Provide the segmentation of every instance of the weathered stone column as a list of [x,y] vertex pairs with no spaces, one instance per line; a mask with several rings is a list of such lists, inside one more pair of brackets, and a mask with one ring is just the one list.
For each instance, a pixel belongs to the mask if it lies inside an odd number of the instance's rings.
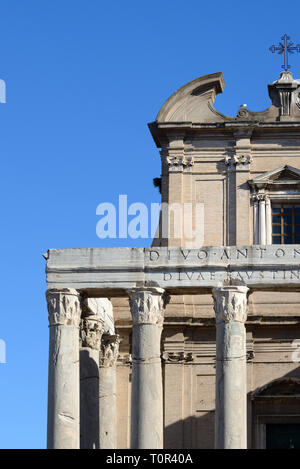
[[267,245],[271,245],[272,243],[272,219],[271,202],[269,197],[267,195],[266,198],[266,243]]
[[266,245],[266,214],[265,199],[265,195],[258,195],[259,203],[259,244],[264,245]]
[[119,352],[119,343],[120,341],[118,335],[103,334],[101,344],[101,348],[99,368],[99,407],[100,429],[100,449],[117,449],[117,422],[116,399],[116,363]]
[[132,345],[132,381],[131,416],[131,448],[136,449],[163,449],[163,406],[162,383],[161,350],[161,337],[163,321],[163,297],[164,290],[160,288],[148,288],[146,287],[133,289],[128,292],[130,299],[130,305],[133,322]]
[[101,344],[101,339],[104,329],[103,324],[100,320],[99,315],[95,314],[94,307],[94,300],[87,298],[84,303],[83,314],[80,330],[80,423],[80,449],[99,449],[99,356]]
[[254,243],[255,245],[259,244],[259,210],[257,197],[255,194],[253,197],[253,235]]
[[48,394],[48,424],[47,447],[50,449],[78,449],[80,437],[79,426],[79,327],[81,311],[80,305],[79,294],[76,290],[70,289],[61,289],[63,290],[51,289],[46,293],[49,315],[50,336],[49,353],[49,371]]
[[216,355],[216,418],[215,437],[217,449],[244,449],[247,445],[247,391],[246,368],[246,338],[245,323],[247,316],[247,296],[248,288],[245,286],[226,286],[213,289],[214,305],[216,317],[216,326],[217,330],[216,345],[217,350]]

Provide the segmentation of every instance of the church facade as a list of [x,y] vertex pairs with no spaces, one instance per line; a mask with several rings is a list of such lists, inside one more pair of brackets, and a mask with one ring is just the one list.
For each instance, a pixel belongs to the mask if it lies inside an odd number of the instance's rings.
[[[74,249],[50,250],[46,253],[50,336],[48,413],[48,446],[56,448],[243,448],[300,447],[300,311],[300,82],[285,70],[277,80],[268,86],[271,106],[263,112],[253,112],[242,106],[235,117],[224,116],[214,108],[215,96],[223,91],[224,81],[221,73],[203,76],[183,86],[168,99],[149,128],[161,155],[162,171],[158,181],[164,206],[157,234],[151,248]],[[195,234],[200,229],[201,236],[189,237],[184,225],[189,221]],[[179,207],[180,230],[174,210]],[[188,207],[188,217],[184,213],[184,207]]]

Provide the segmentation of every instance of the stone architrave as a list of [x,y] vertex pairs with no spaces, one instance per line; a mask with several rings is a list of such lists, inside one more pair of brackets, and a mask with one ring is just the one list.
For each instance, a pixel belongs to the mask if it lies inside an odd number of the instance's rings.
[[48,404],[48,420],[47,443],[48,449],[79,449],[80,443],[79,418],[79,327],[81,312],[79,294],[75,289],[66,289],[59,290],[57,289],[48,290],[46,294],[49,316],[50,339],[49,348],[49,371]]
[[130,306],[133,321],[132,344],[132,388],[131,411],[131,448],[136,449],[159,449],[163,448],[163,408],[162,385],[161,348],[161,336],[164,316],[163,315],[164,303],[163,296],[164,290],[160,288],[146,288],[137,288],[129,290]]
[[245,286],[236,286],[232,285],[213,289],[214,305],[216,317],[216,327],[217,331],[216,344],[216,411],[215,420],[216,424],[215,433],[216,449],[243,449],[247,447],[247,390],[246,367],[246,338],[245,323],[247,316],[247,296],[248,288]]
[[120,341],[118,335],[103,334],[101,343],[101,347],[99,367],[99,409],[100,431],[100,441],[99,445],[100,449],[117,449],[117,421],[116,398],[116,364],[119,353],[119,345]]

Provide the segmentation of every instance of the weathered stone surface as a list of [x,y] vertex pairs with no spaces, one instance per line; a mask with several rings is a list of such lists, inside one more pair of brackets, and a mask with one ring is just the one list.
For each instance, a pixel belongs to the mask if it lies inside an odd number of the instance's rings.
[[120,291],[145,285],[155,285],[167,289],[177,289],[178,293],[190,289],[209,288],[221,285],[226,281],[236,280],[250,287],[263,289],[293,286],[298,285],[300,278],[300,245],[278,245],[264,246],[256,245],[254,246],[245,246],[186,248],[110,248],[49,250],[48,254],[47,267],[47,279],[49,287],[74,287],[85,290],[92,289],[100,294],[109,290]]
[[162,376],[160,344],[163,318],[163,290],[159,288],[144,288],[128,290],[133,321],[132,344],[132,385],[131,408],[131,448],[138,449],[158,449],[163,448],[163,406],[162,383]]
[[50,449],[78,449],[80,433],[79,430],[79,326],[81,310],[79,298],[79,294],[76,290],[70,289],[57,290],[53,289],[47,291],[47,299],[49,315],[50,334],[49,357],[48,405],[48,423],[47,446]]
[[120,340],[118,335],[114,335],[104,334],[102,338],[99,373],[99,378],[100,386],[99,391],[100,443],[100,449],[115,449],[117,446],[117,421],[116,398],[116,364],[119,353],[119,346]]
[[247,296],[248,288],[241,286],[230,286],[214,289],[213,291],[217,330],[216,343],[216,397],[215,434],[216,448],[227,449],[243,449],[247,447],[247,390],[246,367],[246,332],[244,324],[247,317]]

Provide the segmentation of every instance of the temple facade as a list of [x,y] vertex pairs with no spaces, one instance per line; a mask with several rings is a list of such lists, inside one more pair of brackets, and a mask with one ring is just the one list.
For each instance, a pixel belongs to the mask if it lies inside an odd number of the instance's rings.
[[216,95],[223,92],[224,82],[221,72],[203,76],[183,86],[168,99],[149,128],[161,155],[162,169],[156,184],[160,187],[163,208],[157,233],[150,248],[73,249],[51,250],[46,253],[50,336],[48,414],[48,448],[268,448],[300,448],[300,188],[300,81],[295,80],[290,72],[285,71],[268,88],[271,104],[266,111],[254,112],[242,105],[234,117],[224,115],[213,108]]

